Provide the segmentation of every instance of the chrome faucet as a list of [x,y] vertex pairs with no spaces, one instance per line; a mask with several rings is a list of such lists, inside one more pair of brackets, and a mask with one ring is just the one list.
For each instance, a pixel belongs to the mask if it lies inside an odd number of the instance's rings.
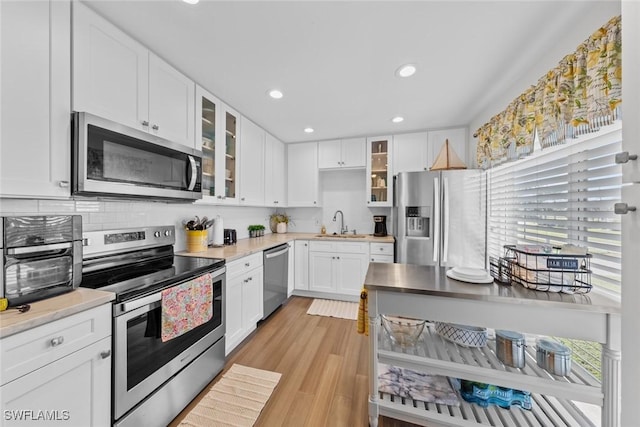
[[335,222],[337,218],[337,214],[340,213],[341,217],[341,223],[340,234],[344,234],[348,232],[348,227],[344,226],[344,215],[342,211],[341,210],[337,210],[334,215],[333,217],[333,221]]

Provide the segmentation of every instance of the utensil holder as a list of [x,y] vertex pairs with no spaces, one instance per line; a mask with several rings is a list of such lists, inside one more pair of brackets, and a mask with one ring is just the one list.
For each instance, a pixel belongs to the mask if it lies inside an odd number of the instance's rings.
[[207,230],[186,230],[187,248],[187,252],[202,252],[207,250]]

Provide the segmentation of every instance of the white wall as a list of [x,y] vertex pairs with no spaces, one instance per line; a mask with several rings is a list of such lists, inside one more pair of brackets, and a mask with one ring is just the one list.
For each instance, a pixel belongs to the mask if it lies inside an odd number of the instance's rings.
[[387,227],[389,234],[391,233],[390,220],[390,208],[369,208],[366,204],[366,192],[365,169],[353,170],[324,171],[320,172],[320,181],[322,208],[290,208],[285,211],[292,216],[293,222],[289,229],[291,231],[319,233],[322,225],[326,226],[328,234],[340,232],[340,218],[339,214],[336,223],[331,220],[338,209],[344,213],[344,224],[351,230],[355,229],[358,234],[372,234],[374,229],[373,215],[387,215]]
[[269,215],[273,209],[267,208],[217,206],[183,203],[148,202],[140,201],[60,200],[10,199],[0,199],[0,216],[16,215],[71,214],[80,214],[83,218],[83,231],[102,230],[150,225],[174,225],[176,229],[175,251],[185,250],[186,246],[184,231],[181,224],[182,220],[191,218],[195,215],[214,218],[218,215],[222,216],[224,228],[236,228],[239,239],[248,237],[247,226],[251,224],[264,224],[268,231]]

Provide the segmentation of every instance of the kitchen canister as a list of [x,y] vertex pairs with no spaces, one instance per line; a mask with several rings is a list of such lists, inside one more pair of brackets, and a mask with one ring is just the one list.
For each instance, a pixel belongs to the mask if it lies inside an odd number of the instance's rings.
[[504,330],[495,330],[496,340],[496,352],[497,356],[505,365],[517,368],[524,368],[525,364],[525,337],[523,334],[516,332]]
[[538,338],[536,345],[537,349],[536,356],[538,366],[544,369],[549,373],[560,376],[565,376],[571,371],[571,349],[564,345],[548,338]]
[[207,250],[207,237],[208,233],[207,230],[186,230],[187,252],[203,252]]

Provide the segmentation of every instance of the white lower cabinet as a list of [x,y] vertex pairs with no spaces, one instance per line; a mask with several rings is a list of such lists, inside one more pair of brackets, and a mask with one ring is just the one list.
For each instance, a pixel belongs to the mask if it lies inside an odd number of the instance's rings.
[[320,292],[354,296],[359,294],[369,265],[369,243],[323,241],[311,241],[309,249],[309,290]]
[[297,240],[294,242],[295,250],[294,284],[295,290],[309,290],[309,241],[303,240]]
[[0,352],[2,356],[2,371],[0,391],[0,398],[3,411],[1,426],[49,425],[54,424],[80,426],[109,426],[111,421],[111,304],[106,304],[5,338],[0,341]]
[[394,261],[394,243],[371,243],[370,246],[370,262],[393,263]]
[[288,282],[287,297],[291,296],[293,292],[295,281],[295,267],[296,263],[295,244],[294,240],[287,243],[289,248],[288,269]]
[[228,354],[250,334],[256,327],[258,321],[262,319],[263,313],[263,278],[262,251],[231,262],[227,264],[226,295],[226,311],[225,320],[226,324],[225,347],[225,354]]

